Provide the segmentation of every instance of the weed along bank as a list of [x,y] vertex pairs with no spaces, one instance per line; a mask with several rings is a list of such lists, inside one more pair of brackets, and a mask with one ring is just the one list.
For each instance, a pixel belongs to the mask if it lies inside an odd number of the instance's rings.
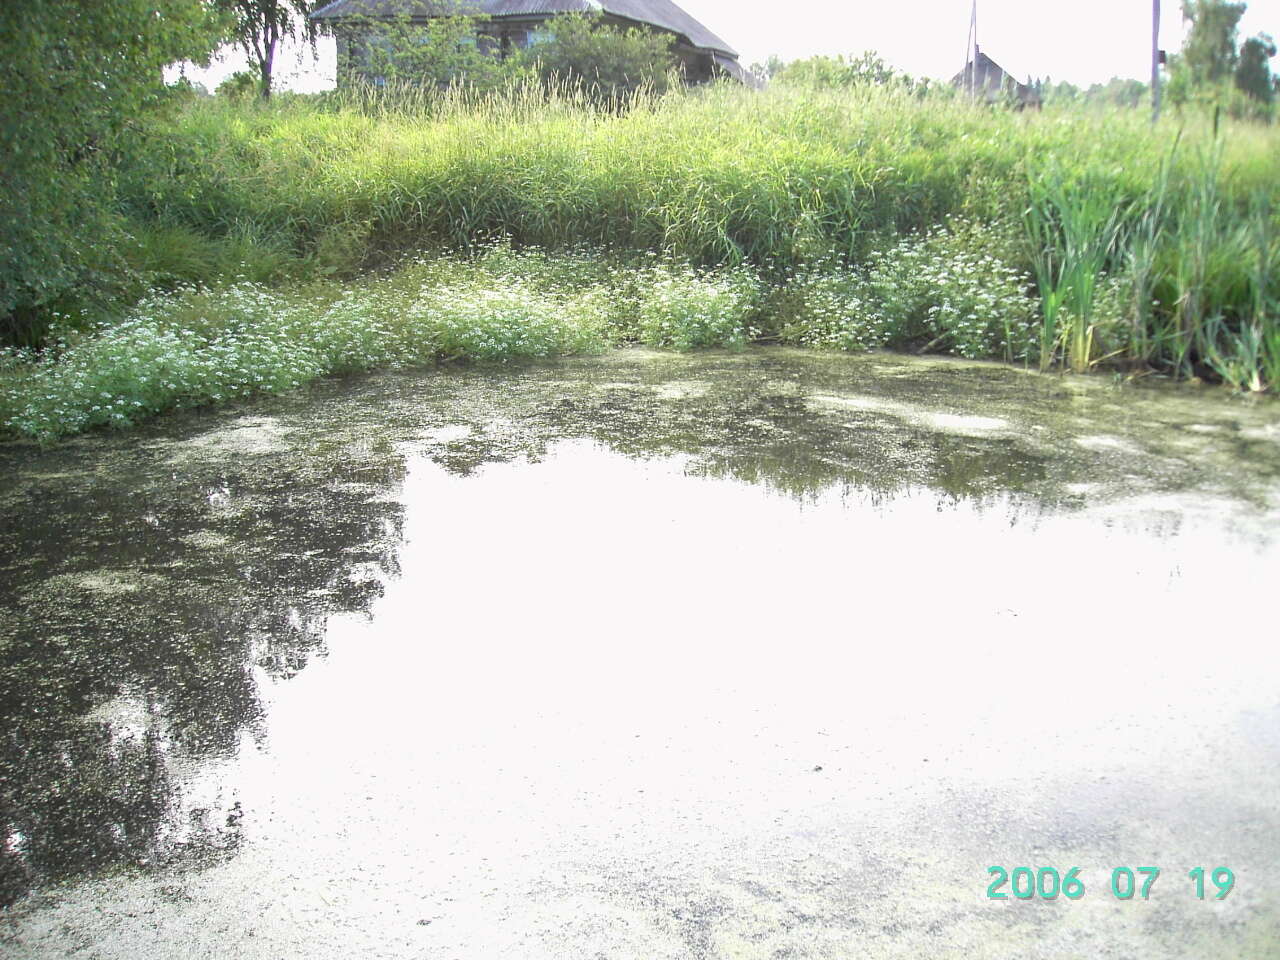
[[314,100],[280,100],[247,115],[236,100],[194,100],[158,118],[148,154],[115,187],[132,223],[121,296],[92,324],[93,300],[67,301],[66,314],[25,312],[58,349],[5,348],[0,425],[9,435],[45,441],[103,425],[124,427],[169,410],[297,389],[327,374],[448,361],[557,355],[633,343],[682,349],[763,342],[848,351],[885,349],[1000,360],[1038,369],[1191,379],[1264,394],[1280,383],[1280,333],[1275,306],[1276,209],[1266,201],[1280,177],[1272,127],[1189,118],[1174,143],[1137,111],[1070,110],[1037,116],[931,97],[893,78],[887,83],[831,89],[779,82],[763,92],[728,85],[639,99],[623,112],[534,84],[485,93],[370,88]]

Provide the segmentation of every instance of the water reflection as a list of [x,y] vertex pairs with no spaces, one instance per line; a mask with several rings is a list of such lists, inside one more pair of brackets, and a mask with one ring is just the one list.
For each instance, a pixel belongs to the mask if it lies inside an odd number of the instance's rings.
[[55,474],[7,503],[13,519],[4,532],[6,612],[0,634],[0,770],[4,771],[0,818],[4,833],[0,900],[9,904],[34,883],[124,863],[157,863],[218,855],[236,847],[241,812],[234,797],[184,797],[183,780],[194,766],[236,756],[245,735],[259,736],[263,712],[259,694],[262,678],[288,678],[325,652],[326,624],[334,612],[366,611],[395,573],[404,508],[395,497],[406,468],[400,455],[367,456],[355,472],[342,459],[256,455],[185,461],[177,468],[136,453],[106,481],[94,477],[96,448],[46,454],[43,466]]
[[[241,850],[244,825],[260,812],[238,791],[234,765],[287,733],[273,720],[268,691],[328,657],[335,614],[371,615],[405,564],[411,575],[376,613],[397,654],[379,662],[347,624],[346,671],[375,670],[389,702],[360,704],[365,718],[417,707],[422,677],[458,675],[475,683],[437,684],[428,711],[443,728],[466,716],[465,740],[495,720],[465,701],[481,679],[509,707],[553,697],[646,710],[646,690],[688,683],[690,697],[707,677],[766,686],[747,666],[832,699],[842,696],[833,671],[771,651],[770,644],[824,658],[834,611],[843,611],[840,637],[894,637],[902,603],[925,595],[935,614],[914,624],[918,637],[944,636],[959,617],[1010,643],[1034,622],[1041,635],[1070,643],[1054,626],[1055,594],[1015,623],[1000,611],[1062,571],[1034,542],[1002,533],[1130,495],[1207,491],[1247,503],[1276,474],[1277,444],[1238,410],[1219,404],[1195,410],[1214,429],[1169,441],[1144,411],[1186,419],[1180,400],[1073,394],[1058,382],[1004,370],[754,353],[737,356],[611,358],[505,371],[464,370],[323,384],[313,394],[38,453],[13,447],[0,453],[14,486],[3,498],[0,576],[0,904],[51,880],[123,866],[217,861]],[[1146,547],[1095,561],[1101,576],[1122,580],[1179,530],[1189,502],[1142,512]],[[561,650],[488,640],[512,637],[570,607],[579,630]],[[340,737],[341,677],[303,709],[303,735]],[[575,663],[592,663],[606,647],[617,684],[592,690],[570,681]],[[864,705],[875,702],[875,648],[860,647],[839,676],[859,676]],[[960,666],[946,645],[931,650],[939,683]],[[893,595],[884,569],[914,571]],[[746,616],[723,605],[772,597]],[[1098,556],[1107,546],[1092,533],[1077,546]],[[339,752],[348,759],[369,748],[368,738]],[[1071,530],[1058,528],[1055,543],[1070,551]],[[1249,429],[1249,460],[1233,459]],[[557,565],[574,573],[569,583],[548,575]]]

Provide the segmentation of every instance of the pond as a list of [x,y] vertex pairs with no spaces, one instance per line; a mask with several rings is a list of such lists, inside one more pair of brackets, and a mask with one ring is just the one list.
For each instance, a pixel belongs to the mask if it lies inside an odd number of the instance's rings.
[[[394,373],[325,382],[298,396],[185,414],[123,434],[87,436],[53,449],[0,446],[6,483],[0,497],[0,827],[0,944],[10,956],[183,957],[929,957],[1262,956],[1280,940],[1280,697],[1274,591],[1280,580],[1280,407],[1212,391],[1040,375],[996,365],[880,355],[842,357],[760,348],[690,355],[633,351],[543,364]],[[1074,867],[1084,895],[1050,897]],[[1235,883],[1221,900],[1212,872],[1224,866]],[[1143,866],[1162,871],[1142,898]],[[1125,900],[1128,867],[1140,891]]]

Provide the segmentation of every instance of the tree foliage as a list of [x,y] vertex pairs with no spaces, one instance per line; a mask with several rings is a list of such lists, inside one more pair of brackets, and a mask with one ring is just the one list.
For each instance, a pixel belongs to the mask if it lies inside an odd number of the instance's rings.
[[1261,34],[1246,41],[1241,48],[1235,75],[1236,86],[1242,91],[1253,98],[1269,103],[1273,102],[1276,88],[1270,67],[1270,60],[1278,54],[1275,42],[1269,35]]
[[641,87],[662,93],[671,85],[676,64],[671,35],[644,29],[615,27],[596,15],[571,14],[550,18],[535,31],[527,48],[506,47],[486,29],[489,17],[459,13],[416,21],[406,14],[377,18],[346,18],[337,31],[346,44],[347,63],[340,69],[378,85],[394,81],[441,86],[458,83],[484,91],[532,74],[550,84],[570,84],[601,100],[616,101]]
[[384,18],[348,18],[340,29],[342,38],[346,41],[348,62],[343,68],[351,74],[376,84],[395,82],[444,86],[459,82],[477,90],[490,90],[516,74],[516,64],[499,59],[495,41],[480,34],[487,17],[456,14],[436,17],[426,22],[415,22],[407,15]]
[[1180,55],[1195,84],[1214,84],[1233,75],[1237,60],[1237,42],[1238,24],[1246,9],[1246,2],[1233,3],[1222,0],[1183,0],[1183,16],[1192,24]]
[[941,91],[944,87],[935,85],[926,79],[916,80],[907,74],[897,71],[871,50],[856,57],[819,55],[774,66],[772,80],[816,87],[822,89],[845,89],[869,86],[895,86],[920,95]]
[[234,42],[245,52],[258,75],[262,97],[269,98],[272,92],[275,63],[280,43],[289,38],[304,38],[314,44],[318,34],[318,26],[308,18],[312,5],[310,0],[217,0],[218,5],[231,19],[234,25]]
[[1168,100],[1175,105],[1198,104],[1242,118],[1270,120],[1277,87],[1269,63],[1278,50],[1270,36],[1261,33],[1238,46],[1238,25],[1246,9],[1246,3],[1221,0],[1183,0],[1183,14],[1191,26],[1181,52],[1171,59],[1169,71]]
[[546,25],[548,41],[530,46],[519,59],[528,64],[544,81],[576,84],[599,99],[616,101],[643,87],[659,93],[666,91],[676,78],[672,35],[644,29],[616,27],[603,21],[599,16],[573,14],[552,18]]
[[761,85],[767,84],[786,68],[787,64],[778,55],[771,55],[762,63],[752,63],[749,68],[750,73],[757,79]]
[[107,290],[123,274],[116,251],[121,235],[113,206],[115,173],[130,151],[142,112],[163,100],[162,67],[182,59],[206,61],[224,27],[204,0],[25,0],[21,3],[0,3],[0,154],[5,159],[0,168],[0,342],[36,342],[52,308],[68,307],[78,290]]
[[897,80],[899,75],[874,52],[868,50],[858,57],[832,56],[818,55],[787,63],[774,70],[774,79],[803,83],[825,88],[835,88],[868,85],[884,85]]

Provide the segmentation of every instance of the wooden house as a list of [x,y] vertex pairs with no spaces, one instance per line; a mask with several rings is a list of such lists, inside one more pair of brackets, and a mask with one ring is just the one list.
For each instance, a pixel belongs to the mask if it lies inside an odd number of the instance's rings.
[[334,0],[312,12],[310,18],[331,28],[338,41],[339,83],[343,83],[345,74],[358,70],[363,41],[359,25],[407,17],[410,23],[423,24],[436,17],[462,14],[480,17],[477,33],[483,47],[502,57],[514,49],[524,49],[551,37],[548,20],[558,15],[579,13],[600,15],[605,23],[624,28],[640,28],[663,32],[675,36],[673,50],[689,83],[702,83],[724,75],[748,84],[754,81],[739,62],[737,53],[728,44],[670,0],[442,0]]
[[978,48],[975,43],[973,57],[961,72],[952,79],[952,85],[976,99],[982,99],[989,103],[1012,101],[1021,109],[1029,108],[1038,109],[1042,106],[1040,93],[1035,87],[1019,82],[1003,68]]

